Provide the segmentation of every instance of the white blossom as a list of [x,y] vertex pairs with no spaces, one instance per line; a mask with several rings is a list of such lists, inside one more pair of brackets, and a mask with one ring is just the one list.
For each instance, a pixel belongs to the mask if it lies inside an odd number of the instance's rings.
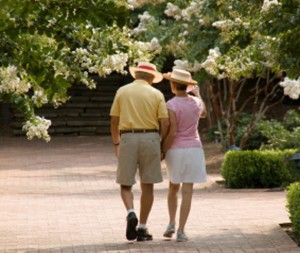
[[183,20],[190,21],[193,15],[197,15],[202,12],[203,5],[205,1],[198,0],[198,1],[191,2],[190,4],[186,9],[182,10],[181,15],[183,19]]
[[186,60],[179,60],[179,59],[174,61],[174,65],[173,69],[181,69],[186,70],[190,72],[195,72],[199,71],[202,67],[202,65],[197,61],[196,61],[193,63],[191,63]]
[[166,8],[166,10],[164,12],[167,16],[172,17],[173,17],[177,20],[181,19],[182,12],[180,8],[180,7],[177,6],[169,2],[168,1]]
[[18,70],[16,66],[10,65],[7,67],[1,67],[0,70],[0,93],[12,93],[23,94],[27,92],[31,88],[31,84],[30,83],[26,81],[21,79],[21,78],[27,76],[25,75],[27,74],[18,72]]
[[213,75],[211,76],[215,76],[217,75],[219,71],[218,70],[218,65],[216,61],[216,60],[221,54],[218,47],[209,50],[209,54],[206,60],[201,64],[202,68],[204,68],[208,74]]
[[265,11],[265,12],[269,11],[270,8],[275,5],[280,5],[282,4],[277,1],[279,0],[264,0],[264,1],[261,11]]
[[174,61],[174,65],[173,69],[182,69],[188,71],[192,72],[190,71],[193,69],[193,65],[186,60],[178,60],[180,59]]
[[159,42],[159,41],[155,36],[150,42],[150,50],[153,51],[158,51],[156,52],[160,53],[162,49],[162,47]]
[[178,36],[182,36],[185,37],[189,35],[189,32],[188,31],[184,31]]
[[64,79],[66,80],[68,79],[70,75],[70,71],[68,66],[61,61],[57,60],[53,61],[53,68],[55,72],[54,75],[55,78],[59,76],[60,76]]
[[299,98],[300,94],[300,76],[297,80],[295,79],[291,79],[287,77],[285,77],[284,81],[280,82],[280,86],[282,86],[284,90],[284,94],[288,96],[292,99],[298,100],[297,99]]
[[[96,88],[96,84],[93,79],[88,78],[84,76],[80,79],[80,82],[89,88],[92,89]],[[63,104],[65,102],[64,100]]]
[[[78,48],[74,51],[72,51],[72,53],[75,57],[74,61],[79,64],[81,68],[86,70],[90,68],[94,65],[95,59],[94,61],[95,56],[88,51],[87,49],[83,48]],[[61,71],[63,74],[63,66],[61,66]],[[56,71],[58,71],[57,69]]]
[[76,54],[81,56],[88,55],[88,53],[87,49],[83,48],[76,48],[75,52]]
[[23,131],[26,131],[26,135],[29,140],[33,139],[34,137],[41,138],[47,141],[47,142],[50,141],[50,137],[48,133],[48,128],[50,127],[51,123],[51,121],[38,116],[34,116],[31,120],[26,121],[24,125],[23,126]]
[[266,66],[270,68],[272,68],[277,65],[278,65],[278,61],[275,59],[280,56],[277,54],[281,53],[276,51],[278,50],[274,50],[274,42],[278,41],[277,40],[277,38],[269,36],[265,36],[265,40],[259,45],[259,48],[264,56],[266,60],[265,61]]
[[54,16],[53,18],[48,20],[48,23],[47,28],[49,28],[55,26],[57,22],[57,20]]
[[138,34],[142,33],[147,31],[147,25],[153,23],[157,22],[156,21],[154,17],[150,15],[146,10],[143,14],[139,15],[138,14],[138,19],[139,17],[140,21],[139,25],[135,28],[133,29],[132,33],[137,35]]
[[224,20],[220,20],[222,21],[214,21],[216,22],[212,23],[212,26],[219,28],[219,29],[224,30],[228,25],[228,21]]
[[127,0],[127,2],[130,8],[134,9],[135,8],[140,8],[144,6],[146,4],[156,4],[161,3],[165,0]]
[[150,46],[151,46],[149,42],[145,42],[139,41],[131,45],[130,51],[128,53],[129,58],[134,58],[134,62],[139,63],[137,62],[147,61],[145,62],[149,61],[149,55],[147,54],[150,50]]
[[235,27],[238,27],[242,25],[247,28],[248,26],[249,28],[249,24],[248,22],[244,22],[239,18],[234,19],[236,20],[229,20],[231,19],[225,20],[221,20],[213,22],[212,25],[213,26],[221,30],[226,31],[231,29]]
[[221,55],[220,51],[218,47],[217,47],[213,49],[210,49],[209,52],[209,57],[216,58],[220,56],[221,56]]
[[124,73],[124,68],[126,67],[128,59],[128,55],[125,53],[119,53],[121,54],[110,55],[106,57],[103,61],[102,66],[104,74],[104,75],[108,75],[112,73],[114,71],[121,73]]
[[55,93],[53,97],[52,96],[52,101],[51,101],[55,108],[56,108],[65,103],[69,98],[68,96],[64,96],[63,94]]
[[48,103],[47,95],[45,94],[43,89],[36,89],[38,90],[34,90],[34,95],[32,97],[33,102],[36,104],[44,104]]
[[196,72],[200,71],[200,70],[202,67],[202,65],[197,61],[194,62],[194,63],[192,72]]
[[140,20],[142,22],[155,19],[154,17],[149,14],[150,13],[146,11],[142,14],[138,15],[138,17]]

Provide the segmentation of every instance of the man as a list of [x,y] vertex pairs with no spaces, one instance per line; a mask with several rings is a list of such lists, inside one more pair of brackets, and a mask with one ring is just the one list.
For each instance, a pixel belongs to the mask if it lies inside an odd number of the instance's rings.
[[[152,207],[154,198],[153,193],[154,183],[162,182],[161,163],[161,155],[160,144],[166,135],[169,127],[168,112],[163,94],[158,90],[150,85],[160,82],[163,78],[162,74],[156,70],[156,65],[149,63],[139,63],[137,67],[130,67],[129,72],[135,80],[131,83],[119,88],[116,94],[112,105],[110,114],[111,118],[111,133],[113,142],[115,146],[115,153],[118,159],[117,177],[116,182],[120,184],[121,198],[128,212],[127,217],[126,239],[141,241],[152,240],[152,235],[148,233],[147,224],[147,220]],[[137,170],[139,173],[141,191],[139,225],[134,209],[132,186],[137,182],[135,178]]]

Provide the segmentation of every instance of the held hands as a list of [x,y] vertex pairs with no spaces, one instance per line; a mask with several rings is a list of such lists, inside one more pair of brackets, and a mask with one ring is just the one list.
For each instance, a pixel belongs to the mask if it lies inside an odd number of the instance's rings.
[[161,160],[162,162],[165,158],[165,153],[163,152],[161,152]]

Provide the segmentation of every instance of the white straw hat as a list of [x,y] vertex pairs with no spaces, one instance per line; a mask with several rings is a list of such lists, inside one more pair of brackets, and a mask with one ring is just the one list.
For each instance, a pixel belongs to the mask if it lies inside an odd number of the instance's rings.
[[163,78],[162,73],[158,72],[155,65],[150,63],[144,62],[140,62],[137,67],[129,67],[129,71],[133,78],[136,78],[135,75],[136,72],[145,72],[153,75],[154,77],[153,83],[157,83],[161,81],[162,81]]
[[193,80],[191,76],[190,72],[184,70],[178,69],[174,69],[172,70],[174,71],[163,74],[163,77],[167,79],[168,80],[176,82],[181,84],[188,85],[196,85],[197,83],[197,81]]

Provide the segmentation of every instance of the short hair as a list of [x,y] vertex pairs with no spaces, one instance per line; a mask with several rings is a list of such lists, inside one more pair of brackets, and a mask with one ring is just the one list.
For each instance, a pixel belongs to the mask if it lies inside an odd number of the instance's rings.
[[143,71],[136,71],[135,75],[135,79],[151,80],[155,79],[154,78],[154,75],[151,74]]
[[188,86],[177,82],[172,81],[172,82],[174,86],[177,90],[182,91],[186,90],[187,87]]

